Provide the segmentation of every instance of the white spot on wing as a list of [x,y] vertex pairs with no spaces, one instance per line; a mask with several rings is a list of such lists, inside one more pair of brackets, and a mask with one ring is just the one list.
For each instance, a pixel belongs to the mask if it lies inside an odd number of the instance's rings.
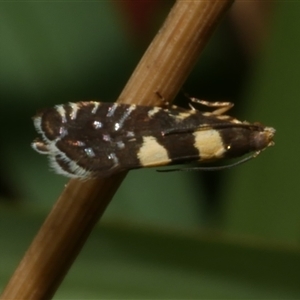
[[106,117],[112,117],[114,114],[118,106],[118,105],[119,104],[115,103],[113,105],[109,107]]
[[127,131],[126,136],[127,137],[134,137],[135,135],[133,131]]
[[94,121],[93,124],[93,125],[95,129],[99,129],[103,127],[103,126],[102,122],[98,121]]
[[64,137],[68,134],[68,132],[66,128],[62,126],[63,127],[60,127],[59,131],[60,137],[57,139],[60,139]]
[[147,167],[155,166],[164,165],[170,162],[171,162],[171,160],[168,155],[167,150],[161,145],[157,142],[156,138],[151,136],[146,136],[148,137],[143,137],[143,142],[142,146],[139,150],[137,155],[139,160],[140,160],[141,165]]
[[119,164],[119,161],[115,153],[111,153],[108,155],[108,159],[113,161],[113,162],[115,166]]
[[195,138],[194,146],[198,149],[200,158],[200,161],[207,160],[212,160],[214,159],[223,157],[223,156],[226,151],[226,149],[224,148],[222,139],[220,135],[217,130],[211,129],[207,130],[202,130],[197,131],[193,134]]
[[84,150],[87,155],[87,156],[91,157],[95,157],[95,154],[92,148],[85,148]]
[[78,109],[78,105],[75,103],[71,103],[70,101],[69,106],[71,107],[71,111],[70,116],[71,120],[75,120],[77,116]]
[[100,103],[98,102],[93,102],[94,106],[91,112],[92,114],[96,114],[97,111],[99,106],[100,106]]
[[103,135],[103,140],[108,142],[112,140],[111,139],[110,135],[104,134]]
[[161,108],[159,107],[153,107],[152,109],[148,111],[148,116],[151,118],[152,117],[160,111],[161,111]]
[[62,123],[66,123],[67,122],[65,110],[63,106],[64,105],[56,105],[55,108],[56,110],[60,115],[62,119]]
[[121,141],[119,141],[117,142],[117,146],[119,149],[123,149],[125,146],[125,144]]
[[131,105],[127,108],[126,108],[125,112],[120,119],[119,122],[115,123],[115,129],[116,131],[122,128],[124,123],[131,113],[136,109],[136,105]]
[[120,123],[115,123],[114,126],[115,131],[119,130],[121,127]]
[[190,110],[186,112],[182,112],[175,116],[176,119],[183,120],[189,117],[197,112],[196,110]]
[[74,142],[74,146],[80,147],[84,147],[86,145],[85,142],[84,142],[77,140],[78,141]]

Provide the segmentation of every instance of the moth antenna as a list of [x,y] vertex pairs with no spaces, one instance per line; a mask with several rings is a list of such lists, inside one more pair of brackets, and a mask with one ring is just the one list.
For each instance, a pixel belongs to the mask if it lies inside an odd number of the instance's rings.
[[257,151],[257,152],[238,161],[231,164],[226,165],[222,166],[201,167],[182,168],[175,169],[171,169],[155,170],[158,172],[164,172],[183,171],[218,171],[228,169],[242,164],[256,157],[260,154],[261,151]]

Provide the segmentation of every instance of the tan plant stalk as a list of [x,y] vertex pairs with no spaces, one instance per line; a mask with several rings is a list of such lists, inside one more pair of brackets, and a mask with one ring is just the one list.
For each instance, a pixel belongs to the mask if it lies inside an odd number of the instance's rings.
[[[126,174],[122,173],[109,178],[90,180],[85,182],[73,179],[69,181],[14,273],[2,295],[2,299],[51,299],[85,242],[94,226],[98,221],[124,178]],[[159,31],[132,75],[120,96],[117,102],[150,105],[162,105],[161,94],[169,103],[174,98],[184,82],[217,24],[225,11],[234,0],[178,0],[175,4],[161,29]]]

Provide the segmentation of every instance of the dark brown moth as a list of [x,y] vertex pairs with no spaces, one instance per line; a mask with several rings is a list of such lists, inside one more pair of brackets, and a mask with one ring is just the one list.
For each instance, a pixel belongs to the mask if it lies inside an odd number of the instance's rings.
[[192,98],[192,102],[196,102],[206,106],[216,108],[211,112],[202,112],[191,106],[191,109],[185,109],[175,106],[168,108],[154,107],[113,103],[87,102],[69,103],[42,110],[33,118],[35,127],[41,137],[32,142],[32,147],[38,152],[49,156],[52,168],[58,173],[71,177],[87,178],[105,177],[121,171],[146,167],[154,167],[194,162],[211,162],[219,159],[239,157],[251,152],[256,156],[264,149],[274,144],[273,139],[275,129],[255,123],[242,122],[225,114],[234,104],[227,102],[209,102]]

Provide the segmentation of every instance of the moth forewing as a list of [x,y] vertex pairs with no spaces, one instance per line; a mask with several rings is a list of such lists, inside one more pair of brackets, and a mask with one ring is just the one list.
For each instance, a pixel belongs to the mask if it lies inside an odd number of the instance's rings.
[[173,105],[168,109],[157,107],[152,107],[114,103],[88,102],[70,103],[43,110],[34,117],[34,124],[41,137],[32,143],[32,147],[38,152],[49,156],[51,164],[56,172],[71,177],[77,177],[86,179],[94,177],[105,177],[121,171],[145,167],[152,167],[197,161],[206,162],[229,157],[238,157],[253,151],[258,153],[265,148],[273,144],[274,128],[243,122],[223,114],[231,108],[233,104],[226,102],[217,102],[213,103],[201,100],[200,104],[216,108],[213,112],[201,112],[193,107],[190,111]]

